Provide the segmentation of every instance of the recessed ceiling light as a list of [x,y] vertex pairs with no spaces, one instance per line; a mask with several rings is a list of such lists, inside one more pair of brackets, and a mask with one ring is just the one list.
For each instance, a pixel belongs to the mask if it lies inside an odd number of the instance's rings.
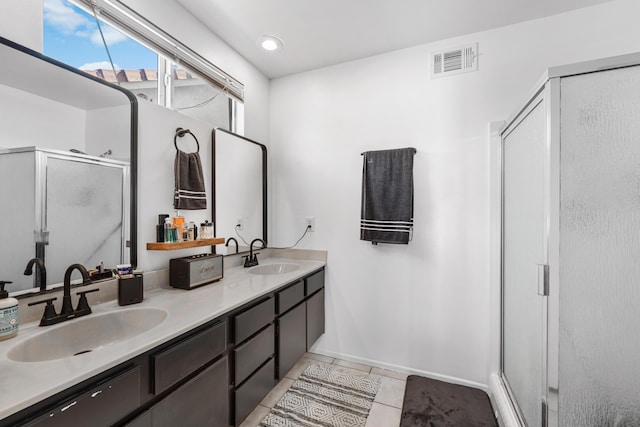
[[276,52],[283,49],[285,43],[279,38],[274,36],[268,35],[262,35],[258,40],[256,44],[266,51],[271,52]]

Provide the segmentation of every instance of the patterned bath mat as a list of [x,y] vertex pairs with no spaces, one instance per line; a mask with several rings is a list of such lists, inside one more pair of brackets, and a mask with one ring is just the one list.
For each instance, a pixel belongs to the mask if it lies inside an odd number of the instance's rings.
[[361,427],[365,426],[371,406],[380,386],[380,380],[366,376],[352,375],[332,365],[320,364],[312,364],[301,375],[259,425],[261,427]]

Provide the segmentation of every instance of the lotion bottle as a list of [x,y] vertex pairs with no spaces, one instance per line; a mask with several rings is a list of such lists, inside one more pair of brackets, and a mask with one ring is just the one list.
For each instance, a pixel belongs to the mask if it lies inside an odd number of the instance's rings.
[[10,298],[7,291],[4,288],[6,284],[13,283],[9,281],[0,281],[0,341],[8,339],[16,336],[18,332],[18,300],[14,298]]
[[176,240],[174,237],[174,229],[172,225],[172,222],[170,218],[166,218],[165,220],[164,229],[164,241],[168,243],[175,242]]

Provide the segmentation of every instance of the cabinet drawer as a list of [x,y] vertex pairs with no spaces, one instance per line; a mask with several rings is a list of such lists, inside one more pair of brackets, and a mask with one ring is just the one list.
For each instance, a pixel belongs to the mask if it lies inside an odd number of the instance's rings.
[[256,408],[259,403],[271,390],[275,386],[274,371],[274,359],[272,359],[252,376],[239,388],[235,392],[235,425],[237,426]]
[[140,384],[141,372],[140,367],[137,366],[117,376],[105,381],[80,394],[74,399],[70,399],[63,404],[47,412],[41,417],[25,425],[32,427],[85,426],[90,427],[109,426],[140,406]]
[[240,314],[239,314],[234,317],[234,342],[237,344],[243,341],[247,338],[273,321],[275,314],[275,303],[274,298],[270,298]]
[[305,279],[306,286],[305,287],[305,295],[307,296],[311,295],[320,289],[324,286],[324,270],[320,270],[312,275]]
[[293,307],[304,299],[304,285],[303,281],[299,281],[293,285],[281,291],[277,292],[277,314],[282,314],[288,310]]
[[307,332],[306,336],[307,342],[307,350],[313,346],[313,345],[325,331],[325,318],[324,289],[322,289],[307,300],[306,302],[307,314],[306,312],[307,320]]
[[241,384],[249,375],[274,354],[275,339],[274,326],[272,324],[263,331],[239,347],[235,349],[235,384]]
[[152,356],[151,358],[153,369],[153,393],[158,394],[176,383],[224,352],[226,348],[226,323],[223,322],[187,338],[165,350]]
[[197,376],[181,386],[167,397],[151,408],[152,427],[201,426],[211,426],[220,427],[229,425],[228,414],[229,399],[228,378],[228,368],[227,357],[223,357],[203,371]]

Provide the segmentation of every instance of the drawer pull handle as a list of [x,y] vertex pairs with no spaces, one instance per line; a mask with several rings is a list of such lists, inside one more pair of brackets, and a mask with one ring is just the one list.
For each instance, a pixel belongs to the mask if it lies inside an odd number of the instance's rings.
[[74,401],[74,402],[66,406],[61,409],[61,412],[63,412],[77,404],[77,401]]
[[91,394],[91,398],[95,398],[97,396],[102,393],[102,390],[99,390]]

